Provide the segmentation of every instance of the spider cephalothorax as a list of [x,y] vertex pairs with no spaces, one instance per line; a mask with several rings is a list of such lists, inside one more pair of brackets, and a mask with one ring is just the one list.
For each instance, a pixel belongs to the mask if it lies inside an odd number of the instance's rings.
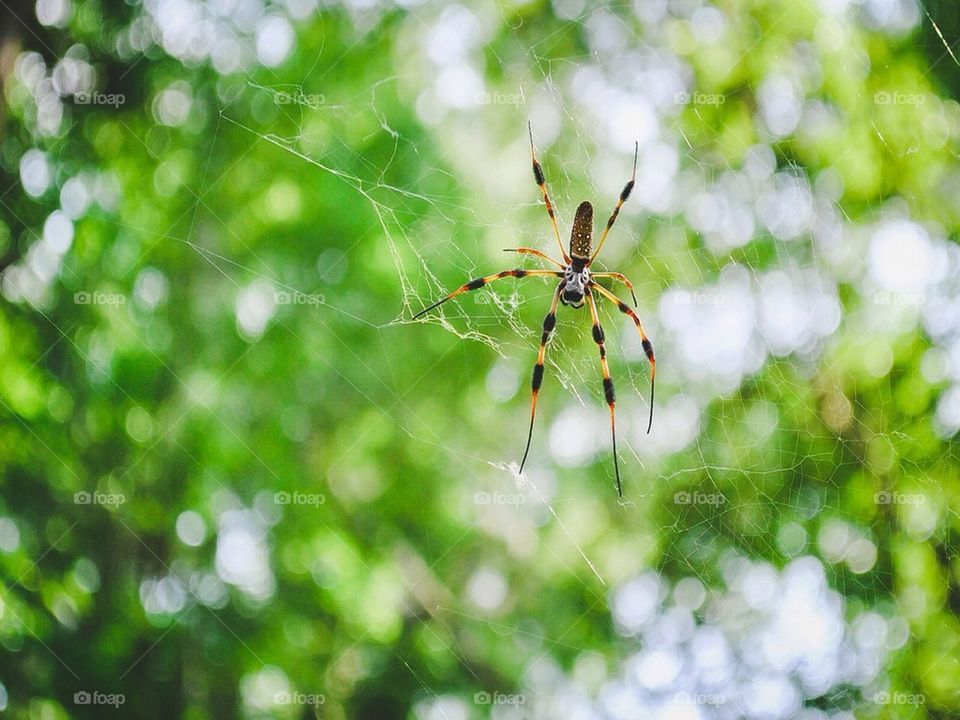
[[608,278],[624,283],[630,291],[635,307],[636,301],[632,284],[622,273],[610,272],[593,273],[590,269],[617,218],[621,208],[634,188],[638,148],[636,148],[631,178],[624,187],[595,249],[592,248],[593,206],[585,200],[578,206],[573,222],[568,254],[563,247],[553,206],[547,191],[543,170],[536,156],[531,129],[530,142],[534,178],[540,189],[564,262],[553,259],[539,250],[531,248],[513,248],[505,251],[534,255],[553,263],[560,270],[508,270],[472,280],[415,315],[415,319],[448,300],[465,292],[478,289],[495,280],[506,277],[520,278],[530,276],[562,278],[555,290],[549,312],[545,317],[537,360],[533,370],[531,412],[527,442],[520,468],[521,473],[530,448],[536,411],[537,398],[543,381],[546,346],[556,325],[556,312],[558,303],[575,308],[581,308],[585,301],[589,305],[593,324],[592,335],[599,349],[604,395],[609,407],[617,489],[622,494],[619,466],[616,449],[615,395],[606,357],[604,332],[601,326],[593,291],[616,305],[619,311],[629,316],[639,331],[643,348],[651,367],[651,386],[648,434],[652,428],[656,366],[653,348],[639,317],[629,306],[604,287],[595,282],[594,278]]
[[586,292],[590,282],[591,274],[589,269],[575,260],[566,266],[563,274],[564,282],[560,300],[562,304],[575,308],[579,308],[583,306]]

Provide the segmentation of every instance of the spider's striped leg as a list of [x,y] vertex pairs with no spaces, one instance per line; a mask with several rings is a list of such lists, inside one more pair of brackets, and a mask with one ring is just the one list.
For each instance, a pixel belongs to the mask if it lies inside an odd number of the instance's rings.
[[558,271],[538,270],[530,270],[517,269],[513,270],[507,270],[487,276],[472,280],[446,296],[413,316],[414,320],[433,309],[451,299],[466,292],[478,289],[495,280],[507,277],[512,277],[521,278],[530,276],[539,277],[562,277],[563,273]]
[[532,125],[528,121],[528,129],[530,140],[531,155],[534,178],[542,193],[545,204],[561,254],[565,263],[570,263],[570,258],[566,252],[560,235],[553,205],[549,196],[542,167],[537,158],[532,135]]
[[596,249],[590,259],[591,264],[598,255],[607,237],[619,214],[621,208],[631,193],[635,183],[638,152],[638,144],[636,144],[634,161],[632,174],[630,179],[624,187],[620,195],[617,203],[598,242]]
[[615,272],[591,272],[591,276],[595,278],[610,278],[624,284],[629,290],[631,294],[634,307],[638,306],[634,290],[634,286],[630,280],[626,278],[626,276],[621,273]]
[[530,449],[535,418],[538,394],[543,381],[546,346],[555,327],[556,321],[556,312],[559,300],[565,284],[561,281],[556,290],[548,314],[544,317],[542,334],[537,361],[533,369],[532,382],[532,393],[530,422],[525,450],[520,467],[521,474]]
[[592,292],[587,288],[586,299],[589,306],[592,318],[592,336],[598,346],[603,377],[603,386],[605,398],[609,407],[614,461],[618,495],[622,498],[622,490],[616,444],[615,407],[615,394],[613,382],[611,378],[607,361],[604,340],[604,334]]
[[504,249],[504,252],[511,252],[523,254],[531,254],[546,260],[563,269],[565,268],[564,264],[556,260],[539,250],[533,248],[522,247],[518,248],[510,248]]
[[649,419],[647,433],[651,431],[653,418],[656,368],[656,364],[653,346],[644,329],[640,317],[627,305],[614,294],[597,284],[591,283],[590,288],[595,289],[616,305],[621,312],[631,317],[641,336],[642,346],[651,367],[651,386]]

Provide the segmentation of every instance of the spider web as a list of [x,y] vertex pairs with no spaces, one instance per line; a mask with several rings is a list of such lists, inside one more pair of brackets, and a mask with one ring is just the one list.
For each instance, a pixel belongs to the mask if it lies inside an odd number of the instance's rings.
[[[502,248],[528,246],[559,256],[530,168],[525,123],[530,120],[565,244],[573,209],[583,198],[594,202],[599,221],[606,217],[629,173],[633,141],[641,142],[637,186],[606,243],[597,268],[624,272],[636,283],[641,315],[655,344],[660,370],[654,431],[645,436],[648,368],[634,327],[606,302],[599,302],[618,398],[618,431],[629,509],[662,496],[659,486],[678,488],[679,513],[689,515],[740,512],[721,491],[732,477],[751,488],[747,500],[789,513],[829,516],[814,539],[797,523],[787,523],[776,538],[754,537],[726,561],[729,592],[756,610],[752,643],[782,629],[769,604],[744,598],[763,578],[776,587],[767,598],[793,597],[789,588],[803,568],[820,588],[825,567],[809,553],[854,571],[831,575],[845,596],[870,598],[870,584],[845,587],[875,565],[877,552],[869,531],[844,520],[838,495],[799,489],[788,500],[765,493],[768,478],[805,471],[811,428],[777,429],[783,404],[830,370],[823,364],[844,320],[876,335],[879,353],[923,318],[912,303],[876,300],[890,294],[933,293],[941,278],[935,271],[913,285],[892,283],[883,268],[853,267],[848,243],[866,247],[866,235],[894,228],[919,238],[932,255],[957,261],[944,239],[926,234],[902,204],[878,208],[869,222],[854,222],[841,210],[839,176],[827,166],[814,177],[776,156],[770,146],[783,137],[802,133],[799,105],[816,72],[802,56],[783,61],[758,88],[761,137],[732,164],[715,142],[698,143],[685,132],[684,112],[709,129],[717,96],[696,89],[688,64],[656,41],[638,41],[622,18],[607,8],[592,9],[582,19],[593,50],[589,56],[553,58],[551,38],[524,48],[526,71],[510,74],[513,86],[488,85],[478,53],[492,31],[492,19],[458,6],[417,15],[410,29],[424,48],[392,83],[414,98],[420,121],[432,126],[441,145],[441,164],[429,169],[451,187],[470,188],[469,195],[401,188],[381,181],[389,168],[372,168],[366,177],[349,175],[303,150],[305,135],[279,136],[248,126],[249,131],[348,183],[375,211],[402,290],[402,306],[394,318],[377,324],[382,334],[448,332],[468,345],[466,352],[496,355],[486,381],[491,400],[501,403],[517,432],[505,431],[505,455],[485,456],[408,426],[400,430],[465,460],[509,473],[517,488],[563,526],[556,509],[580,497],[581,489],[560,485],[553,463],[569,470],[611,461],[596,349],[590,339],[588,313],[562,308],[550,347],[530,465],[522,478],[515,464],[526,420],[528,378],[553,284],[536,279],[504,280],[443,305],[418,326],[409,317],[468,279],[513,267],[547,267],[535,259],[503,254]],[[769,690],[789,687],[801,701],[853,683],[865,697],[884,687],[881,665],[904,641],[902,619],[868,610],[852,616],[834,610],[841,598],[824,589],[806,609],[839,624],[846,640],[830,649],[840,666],[834,674],[793,685],[763,666]],[[774,710],[742,698],[765,690],[740,677],[739,704],[705,686],[683,685],[705,716],[775,717]],[[644,576],[620,588],[617,598],[653,582],[657,607],[669,593],[676,601],[623,632],[655,634],[683,607],[682,580],[672,589],[659,577]],[[563,708],[572,691],[557,687],[557,670],[531,662],[528,687]],[[410,143],[378,108],[376,87],[369,96],[333,111],[373,114],[400,152]],[[775,431],[783,434],[774,455],[744,465],[729,448],[766,441]],[[703,42],[719,42],[727,29],[722,15],[689,11]],[[706,560],[663,529],[692,578],[701,577]],[[800,557],[781,576],[768,564],[745,561],[758,542],[767,556]],[[739,392],[771,369],[788,391],[773,394],[760,382],[753,400]],[[839,291],[846,282],[872,300],[854,313],[846,312]],[[411,231],[398,213],[411,200],[426,202],[429,210]],[[433,696],[419,711],[425,717],[448,717],[450,698]],[[588,550],[564,527],[564,534],[603,584]],[[657,707],[659,688],[644,688],[648,710]],[[488,481],[491,491],[510,490],[510,477]],[[800,652],[808,676],[821,657]],[[600,703],[611,717],[620,717],[615,699]],[[640,653],[624,663],[628,679],[631,665],[651,661]],[[890,370],[881,357],[873,368],[879,376]],[[290,91],[250,84],[256,92]],[[635,692],[627,678],[616,692]],[[467,622],[490,623],[482,616],[466,616]],[[844,443],[824,432],[819,439]]]
[[[773,717],[824,693],[840,693],[839,707],[856,705],[857,694],[844,696],[839,688],[857,685],[865,698],[884,692],[882,664],[905,640],[903,619],[871,610],[845,614],[823,579],[825,566],[846,564],[853,573],[830,574],[845,596],[864,598],[869,608],[872,584],[856,580],[875,565],[877,552],[869,530],[844,521],[838,494],[800,488],[787,499],[766,494],[767,478],[805,472],[810,435],[835,443],[845,442],[816,428],[777,429],[783,404],[821,376],[831,377],[824,360],[844,321],[873,334],[881,359],[867,361],[879,377],[889,370],[890,344],[922,320],[918,306],[882,297],[938,292],[943,274],[899,285],[883,267],[856,267],[849,246],[867,247],[866,233],[903,231],[935,256],[957,262],[945,239],[930,235],[897,203],[878,209],[867,223],[850,220],[839,205],[840,177],[827,166],[814,177],[776,156],[770,146],[783,137],[802,133],[799,105],[816,72],[801,55],[781,62],[758,89],[761,138],[731,164],[716,143],[689,138],[683,114],[692,112],[705,128],[717,119],[709,94],[696,88],[688,65],[656,40],[639,41],[620,15],[600,6],[581,19],[593,50],[589,56],[553,58],[551,38],[524,48],[526,71],[510,74],[512,86],[488,85],[477,52],[492,32],[490,19],[459,6],[418,15],[411,30],[426,51],[409,59],[409,73],[390,80],[414,98],[420,120],[433,127],[442,147],[442,165],[430,169],[452,186],[470,188],[469,198],[390,186],[379,180],[388,168],[372,168],[368,178],[350,177],[298,150],[302,136],[279,137],[247,129],[346,181],[374,207],[402,289],[402,309],[379,329],[385,334],[448,332],[468,345],[466,352],[496,355],[486,381],[491,401],[500,401],[516,432],[505,430],[506,455],[478,456],[469,448],[447,445],[439,433],[420,439],[470,461],[508,472],[519,489],[563,525],[554,508],[580,498],[581,487],[560,486],[553,464],[569,469],[610,462],[607,416],[587,313],[561,308],[551,343],[530,464],[524,477],[517,475],[517,456],[526,418],[529,374],[553,286],[538,279],[506,279],[447,303],[417,327],[408,318],[468,279],[514,267],[548,267],[538,261],[501,253],[504,247],[530,246],[559,257],[547,217],[530,172],[525,121],[530,120],[565,244],[574,207],[584,198],[592,201],[601,222],[629,174],[633,141],[641,142],[637,186],[606,243],[597,268],[624,272],[636,283],[641,315],[655,344],[660,370],[654,431],[645,436],[648,369],[631,322],[601,300],[600,310],[618,396],[618,433],[629,508],[663,496],[657,486],[677,487],[681,514],[732,513],[729,478],[749,486],[748,501],[808,517],[827,515],[816,538],[795,522],[784,525],[777,537],[762,538],[762,528],[725,562],[729,600],[755,609],[740,661],[749,669],[748,650],[783,632],[784,617],[771,610],[773,599],[794,598],[798,576],[822,589],[791,610],[835,623],[845,640],[822,651],[837,664],[836,673],[816,675],[817,651],[797,650],[795,671],[807,677],[794,685],[762,663],[760,681],[741,676],[732,697],[707,684],[673,684],[671,693],[640,683],[647,711],[694,704],[705,717]],[[575,706],[588,718],[599,708],[543,657],[528,668],[527,686],[542,700],[533,716]],[[618,598],[649,585],[657,610],[622,631],[651,639],[684,611],[683,579],[673,588],[657,576],[644,576],[620,588]],[[600,703],[607,717],[629,717],[632,668],[670,657],[637,653]],[[689,11],[703,42],[720,42],[727,29],[721,13]],[[783,434],[774,454],[744,465],[729,448],[767,441],[775,431]],[[375,91],[350,112],[372,111],[399,150],[409,142],[378,109]],[[700,577],[706,560],[665,530],[690,579]],[[457,716],[459,699],[434,696],[418,709],[424,718]],[[394,209],[412,198],[428,203],[429,211],[411,232]],[[758,542],[768,555],[799,558],[780,575],[768,563],[745,560]],[[766,383],[756,383],[754,399],[739,393],[771,369],[788,391],[771,394]],[[749,696],[788,689],[795,694],[786,706],[772,709]],[[869,302],[849,313],[839,297],[842,284],[852,284]],[[602,583],[588,550],[563,528],[567,537]],[[746,597],[764,579],[773,589],[765,602]],[[490,620],[448,609],[446,619],[488,624]],[[490,482],[491,490],[510,490],[509,477]],[[729,628],[727,638],[744,637],[743,629]],[[848,408],[838,407],[837,422],[843,425]],[[677,688],[698,701],[678,701]],[[630,610],[621,613],[614,616],[629,625]]]

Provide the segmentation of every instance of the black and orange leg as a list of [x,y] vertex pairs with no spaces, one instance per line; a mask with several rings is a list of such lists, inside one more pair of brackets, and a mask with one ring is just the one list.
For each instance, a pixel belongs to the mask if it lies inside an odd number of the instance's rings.
[[635,147],[635,154],[632,173],[631,177],[624,187],[620,195],[617,203],[598,242],[596,249],[590,259],[591,264],[598,255],[610,231],[616,220],[623,205],[631,193],[636,181],[636,170],[638,154],[638,143]]
[[557,271],[516,269],[504,271],[472,280],[413,316],[416,319],[433,309],[453,298],[463,293],[478,289],[493,281],[507,277],[521,278],[526,277],[562,277],[564,273]]
[[504,249],[504,252],[510,252],[522,254],[530,254],[546,260],[562,269],[565,268],[564,264],[554,259],[543,252],[533,248],[522,247],[518,248],[510,248]]
[[654,407],[656,368],[656,362],[652,344],[645,331],[640,317],[625,303],[612,293],[599,285],[591,283],[590,288],[595,289],[605,297],[616,305],[621,312],[631,317],[641,336],[642,346],[651,368],[651,386],[649,419],[647,433],[651,432]]
[[634,306],[637,307],[637,302],[634,290],[634,286],[630,280],[626,278],[626,276],[621,273],[615,272],[591,272],[591,276],[595,278],[610,278],[624,284],[628,289],[630,291]]
[[556,324],[556,312],[560,297],[565,284],[561,282],[556,289],[548,314],[544,318],[542,335],[537,360],[533,370],[532,381],[532,391],[530,421],[526,446],[520,466],[521,474],[525,464],[531,444],[538,396],[542,384],[544,373],[544,365],[546,348]]
[[534,178],[542,193],[545,204],[561,254],[565,263],[569,263],[570,259],[565,250],[561,239],[553,205],[549,196],[542,167],[537,158],[532,135],[532,126],[528,121],[528,129],[530,140],[531,155]]
[[592,317],[592,336],[598,346],[603,377],[603,386],[605,398],[609,407],[612,442],[612,447],[614,459],[616,480],[618,495],[622,498],[622,491],[616,442],[615,405],[615,394],[613,382],[609,371],[604,342],[605,338],[592,292],[587,288],[586,297]]

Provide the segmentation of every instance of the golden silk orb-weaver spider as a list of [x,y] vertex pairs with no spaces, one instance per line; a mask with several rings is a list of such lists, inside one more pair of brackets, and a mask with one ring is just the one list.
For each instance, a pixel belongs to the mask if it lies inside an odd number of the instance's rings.
[[625,185],[600,237],[596,250],[592,248],[593,224],[593,206],[586,200],[577,207],[573,223],[568,253],[563,246],[553,205],[549,196],[543,170],[537,158],[531,128],[528,124],[534,178],[542,193],[543,199],[564,262],[559,261],[534,248],[511,248],[504,251],[534,255],[555,265],[560,270],[508,270],[472,280],[415,315],[416,319],[458,295],[481,288],[491,282],[506,277],[555,277],[560,279],[545,319],[536,363],[533,370],[530,422],[526,446],[520,468],[521,473],[530,449],[538,396],[543,380],[546,347],[555,327],[558,302],[573,308],[581,308],[586,301],[592,315],[592,335],[599,349],[605,399],[609,407],[617,490],[622,498],[622,490],[616,445],[615,392],[606,357],[604,332],[600,323],[594,292],[616,305],[619,311],[631,318],[637,329],[651,370],[649,419],[647,433],[652,429],[656,367],[653,347],[636,312],[610,291],[595,282],[595,278],[608,278],[622,283],[629,289],[635,308],[637,304],[633,285],[623,274],[615,272],[592,272],[591,268],[619,214],[621,208],[630,195],[635,183],[638,149],[636,145],[631,179]]

